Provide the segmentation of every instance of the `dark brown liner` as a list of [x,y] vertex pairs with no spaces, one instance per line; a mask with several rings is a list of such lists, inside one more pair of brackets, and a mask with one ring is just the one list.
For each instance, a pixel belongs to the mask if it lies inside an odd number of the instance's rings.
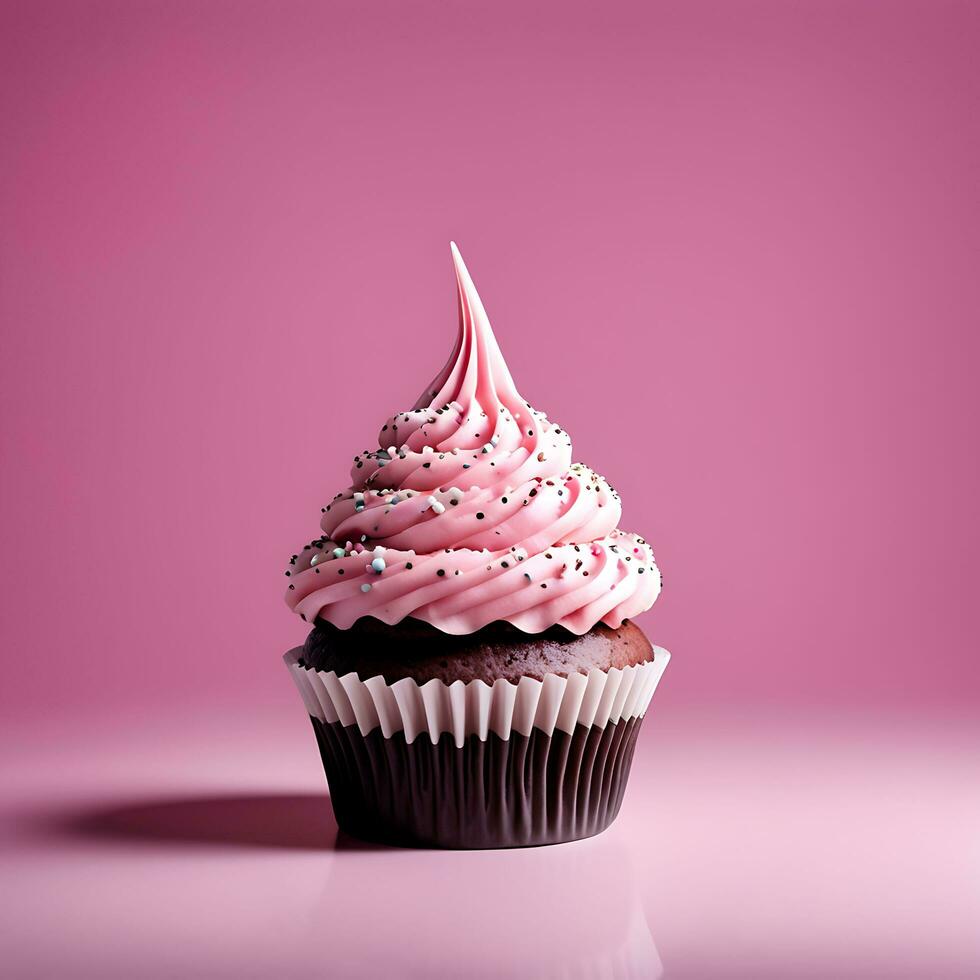
[[386,740],[378,727],[364,737],[356,726],[322,722],[311,716],[328,782],[337,825],[351,836],[392,845],[452,848],[496,848],[529,846],[563,842],[594,836],[608,827],[619,811],[642,718],[633,718],[599,728],[578,725],[572,735],[557,730],[550,736],[535,728],[529,737],[514,733],[505,740],[491,732],[485,742],[472,734],[460,749],[450,734],[443,734],[436,745],[423,733],[409,745],[401,732]]

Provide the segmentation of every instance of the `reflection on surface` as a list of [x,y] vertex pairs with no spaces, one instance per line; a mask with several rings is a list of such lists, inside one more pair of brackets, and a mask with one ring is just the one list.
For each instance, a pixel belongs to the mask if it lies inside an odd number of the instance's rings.
[[658,978],[664,971],[645,917],[627,843],[615,836],[615,828],[595,839],[548,847],[490,851],[418,851],[383,848],[352,853],[359,845],[341,833],[318,904],[308,912],[311,932],[321,935],[329,923],[331,969],[344,976],[384,975],[386,970],[401,976],[417,977]]
[[980,978],[976,925],[980,912],[975,825],[961,816],[980,812],[980,733],[976,719],[900,718],[886,725],[878,721],[793,722],[780,716],[686,725],[662,731],[659,752],[639,751],[623,810],[608,832],[592,840],[549,848],[494,852],[448,852],[371,849],[337,833],[325,788],[313,782],[315,758],[305,730],[256,729],[251,719],[230,715],[169,739],[126,731],[109,746],[69,730],[43,744],[27,734],[15,741],[21,761],[1,772],[0,841],[8,902],[0,904],[4,975],[55,977],[85,973],[107,979],[157,975],[312,980],[319,977],[417,977],[658,976],[662,972],[646,922],[651,923],[670,980],[812,980],[829,977]]
[[32,835],[85,845],[165,848],[175,859],[210,848],[227,857],[226,873],[264,853],[289,855],[291,883],[281,910],[289,919],[293,953],[306,962],[318,962],[323,949],[324,976],[369,977],[384,975],[411,977],[658,978],[664,973],[643,909],[628,838],[614,827],[598,838],[549,847],[475,851],[446,851],[390,848],[360,841],[338,831],[326,793],[288,794],[284,793],[137,797],[32,816],[25,824]]

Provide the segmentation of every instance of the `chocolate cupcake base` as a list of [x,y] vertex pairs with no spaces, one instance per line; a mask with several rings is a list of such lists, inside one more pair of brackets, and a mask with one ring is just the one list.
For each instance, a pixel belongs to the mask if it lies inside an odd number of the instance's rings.
[[490,731],[485,739],[469,734],[459,747],[451,734],[445,732],[435,744],[425,735],[408,742],[402,731],[385,738],[378,727],[365,735],[354,725],[323,721],[311,716],[339,828],[354,837],[390,845],[465,849],[519,847],[565,842],[593,836],[608,828],[620,809],[642,717],[629,717],[600,726],[575,725],[572,734],[556,729],[550,735],[535,727],[527,736],[513,730],[506,739]]

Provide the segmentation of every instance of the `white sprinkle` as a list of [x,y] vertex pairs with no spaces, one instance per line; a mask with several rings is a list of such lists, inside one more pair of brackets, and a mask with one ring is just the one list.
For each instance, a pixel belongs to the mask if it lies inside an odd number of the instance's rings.
[[380,574],[385,570],[386,564],[383,558],[378,557],[373,560],[370,567],[377,573]]
[[338,548],[333,549],[333,556],[336,558],[343,558],[346,553],[344,549],[338,547]]
[[365,583],[360,586],[361,591],[364,593],[371,591],[372,587],[369,583]]
[[428,496],[426,501],[427,505],[424,510],[431,508],[436,515],[444,513],[445,507],[434,495]]
[[316,564],[319,559],[319,554],[314,554],[311,559],[310,564],[311,566]]

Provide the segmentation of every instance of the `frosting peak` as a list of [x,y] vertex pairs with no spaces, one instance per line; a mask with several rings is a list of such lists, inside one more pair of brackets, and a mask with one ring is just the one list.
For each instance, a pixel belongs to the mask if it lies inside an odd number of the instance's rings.
[[457,283],[459,324],[456,341],[449,359],[410,411],[388,417],[378,436],[382,452],[355,457],[351,478],[358,489],[369,486],[429,490],[451,483],[464,491],[509,479],[514,485],[535,477],[559,476],[571,463],[571,444],[568,436],[537,412],[520,396],[502,355],[481,300],[455,243],[451,245]]
[[534,634],[557,624],[582,634],[600,621],[614,627],[652,605],[660,589],[660,576],[649,547],[641,538],[616,530],[621,511],[618,495],[591,469],[572,462],[570,437],[520,396],[504,360],[479,295],[456,245],[451,243],[459,304],[459,328],[452,354],[411,410],[392,415],[381,428],[378,449],[354,457],[351,488],[322,509],[321,536],[291,558],[287,602],[309,622],[319,617],[345,629],[364,615],[392,624],[410,615],[451,633],[469,633],[500,619]]
[[446,364],[416,403],[415,408],[435,407],[457,399],[473,398],[487,404],[508,400],[522,402],[501,353],[484,307],[455,241],[450,244],[457,284],[459,312],[459,327],[456,343]]

